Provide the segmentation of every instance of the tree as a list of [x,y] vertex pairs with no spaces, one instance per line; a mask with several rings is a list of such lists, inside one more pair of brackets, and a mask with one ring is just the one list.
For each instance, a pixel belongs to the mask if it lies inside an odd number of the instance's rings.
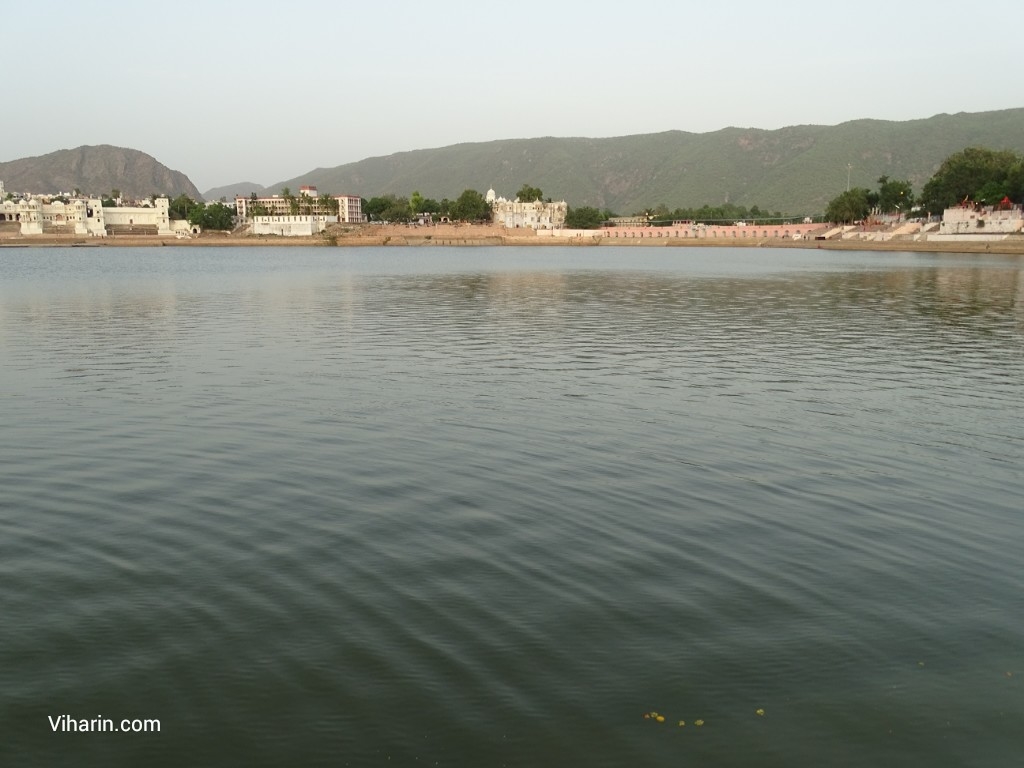
[[980,191],[991,183],[1002,184],[1010,178],[1016,165],[1022,161],[1013,151],[995,151],[978,147],[969,147],[948,157],[922,189],[921,203],[926,209],[936,213],[967,199],[977,199]]
[[1019,202],[1024,202],[1024,157],[1022,157],[1009,168],[1006,178],[1007,194],[1012,200]]
[[406,222],[411,219],[412,213],[408,199],[398,197],[390,193],[383,196],[375,197],[364,203],[362,211],[367,215],[370,221],[391,221]]
[[209,205],[197,204],[192,208],[187,218],[189,223],[207,230],[231,230],[234,224],[235,209],[223,203],[216,202]]
[[414,191],[409,199],[409,203],[412,214],[423,213],[422,207],[424,199],[419,191]]
[[974,197],[977,202],[988,205],[996,205],[1005,197],[1009,195],[1009,187],[1005,180],[996,180],[994,179],[989,181],[975,193]]
[[384,210],[382,216],[386,221],[407,222],[412,218],[412,211],[408,199],[404,198],[398,198],[394,196],[390,196],[389,205]]
[[328,215],[338,215],[340,208],[340,204],[337,198],[332,195],[327,195],[320,198],[321,204],[324,212]]
[[914,205],[914,197],[911,184],[906,180],[891,180],[886,174],[878,179],[879,185],[877,207],[884,213],[901,212],[905,213]]
[[369,221],[379,221],[383,220],[382,214],[387,206],[387,201],[385,197],[377,196],[368,200],[362,199],[362,211],[367,216]]
[[451,206],[451,214],[453,218],[465,221],[475,221],[490,220],[492,212],[490,205],[482,194],[475,190],[466,189]]
[[865,218],[870,211],[871,205],[869,201],[870,190],[862,188],[854,188],[844,192],[828,203],[825,215],[828,221],[836,223],[851,223]]
[[516,197],[521,202],[533,202],[539,200],[543,200],[543,193],[539,188],[533,187],[525,183],[517,193]]
[[[655,209],[648,209],[632,214],[636,216],[643,216],[649,218],[654,226],[668,226],[674,221],[690,221],[702,223],[732,223],[738,221],[755,223],[759,220],[783,219],[781,212],[770,213],[767,209],[763,211],[756,205],[749,209],[729,202],[714,206],[706,204],[699,208],[678,208],[670,212],[665,204],[659,204]],[[611,218],[615,215],[608,211],[606,218]],[[799,219],[804,217],[790,217]]]
[[173,220],[188,220],[190,211],[199,204],[194,200],[185,194],[181,194],[169,203],[169,217]]
[[600,227],[606,219],[605,215],[599,209],[591,207],[583,206],[584,207],[574,208],[570,207],[567,212],[565,223],[565,227],[571,229],[596,229]]
[[234,207],[221,202],[216,202],[205,207],[206,222],[203,227],[207,229],[226,230],[233,229],[236,212]]

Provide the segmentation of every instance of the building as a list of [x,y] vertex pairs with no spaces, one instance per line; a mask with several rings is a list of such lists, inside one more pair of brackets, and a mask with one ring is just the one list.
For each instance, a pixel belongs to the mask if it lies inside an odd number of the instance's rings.
[[[650,217],[642,215],[634,216],[614,217],[609,220],[608,225],[616,227],[641,227],[650,225]],[[673,226],[680,224],[689,224],[689,222],[673,222]]]
[[329,224],[338,223],[338,216],[329,215],[294,215],[283,214],[279,215],[259,215],[251,218],[252,235],[271,235],[287,237],[312,236],[323,232]]
[[157,198],[150,204],[127,207],[103,207],[100,198],[74,198],[66,200],[43,196],[31,196],[25,199],[0,201],[0,222],[20,222],[22,235],[61,234],[87,235],[102,237],[108,234],[142,234],[169,235],[181,228],[179,222],[171,222],[169,216],[169,201],[165,197]]
[[368,219],[363,213],[361,209],[361,204],[362,200],[359,196],[345,195],[334,196],[338,203],[338,220],[342,223],[365,223]]
[[342,223],[364,223],[366,218],[361,209],[361,198],[353,195],[336,195],[321,197],[315,186],[304,185],[300,188],[298,197],[286,197],[278,195],[263,197],[250,196],[250,197],[237,196],[235,200],[236,210],[239,221],[249,221],[255,218],[307,216],[336,216],[336,220]]
[[502,197],[497,197],[494,189],[489,189],[486,195],[487,202],[491,204],[494,223],[498,224],[510,229],[525,228],[540,230],[560,229],[564,226],[569,207],[565,201],[555,202],[544,202],[539,200],[531,202],[523,202],[519,200],[510,201]]
[[[995,236],[1002,237],[1011,234],[1020,234],[1024,228],[1024,216],[1021,206],[1012,204],[1007,198],[999,206],[983,206],[967,203],[949,208],[944,211],[938,237],[969,236],[974,239],[990,239]],[[937,239],[934,235],[930,239]]]

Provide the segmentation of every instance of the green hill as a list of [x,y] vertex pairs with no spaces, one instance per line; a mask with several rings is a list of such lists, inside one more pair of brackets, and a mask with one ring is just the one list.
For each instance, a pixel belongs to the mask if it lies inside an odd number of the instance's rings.
[[331,168],[320,168],[267,188],[276,192],[286,185],[295,191],[302,184],[316,185],[321,192],[355,194],[367,198],[388,193],[406,196],[417,190],[427,197],[455,199],[464,189],[494,190],[509,197],[525,183],[540,187],[546,195],[579,206],[594,206],[625,214],[664,203],[671,209],[729,202],[797,214],[822,212],[828,201],[846,188],[848,173],[852,185],[873,188],[881,175],[910,180],[917,193],[946,157],[970,145],[1024,152],[1024,108],[982,113],[942,114],[926,119],[901,122],[858,120],[834,126],[796,126],[773,130],[729,128],[701,135],[679,131],[601,139],[581,138],[543,138],[490,141],[399,153]]

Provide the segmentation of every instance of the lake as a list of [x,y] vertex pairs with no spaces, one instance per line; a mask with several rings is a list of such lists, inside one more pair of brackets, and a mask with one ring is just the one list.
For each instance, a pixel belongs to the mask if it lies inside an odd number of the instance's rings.
[[[1017,257],[718,248],[187,248],[0,249],[0,765],[29,766],[1009,766],[1024,752],[1024,259]],[[89,733],[69,729],[67,720],[99,722]]]

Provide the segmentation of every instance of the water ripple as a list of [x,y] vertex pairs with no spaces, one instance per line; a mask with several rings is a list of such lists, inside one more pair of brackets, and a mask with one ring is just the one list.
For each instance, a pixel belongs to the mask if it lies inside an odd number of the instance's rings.
[[[689,761],[721,765],[1007,764],[1018,743],[1011,719],[1019,694],[1021,499],[1024,494],[1024,324],[1020,264],[1012,260],[936,256],[727,251],[641,254],[632,249],[430,251],[302,249],[255,253],[190,250],[173,259],[122,249],[70,259],[66,252],[41,250],[0,261],[0,459],[0,577],[4,584],[0,679],[12,736],[0,751],[3,764],[58,764],[74,749],[80,765],[423,763],[622,765]],[[55,738],[38,725],[61,714],[162,717],[167,734],[110,752],[110,741]],[[639,715],[654,709],[707,728],[652,728]]]

